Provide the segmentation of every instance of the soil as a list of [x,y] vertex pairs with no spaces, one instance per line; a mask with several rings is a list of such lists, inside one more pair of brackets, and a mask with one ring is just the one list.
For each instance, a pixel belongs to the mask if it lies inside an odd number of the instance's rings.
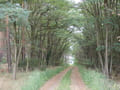
[[70,85],[71,89],[72,90],[88,90],[86,86],[82,80],[82,78],[80,76],[79,71],[77,67],[74,67],[72,71],[71,78],[71,87]]
[[68,68],[58,74],[52,78],[53,79],[48,80],[48,82],[44,84],[42,88],[39,90],[56,90],[59,85],[59,84],[61,80],[64,76],[71,68],[71,67]]
[[76,67],[70,67],[66,69],[55,76],[46,83],[44,85],[40,90],[57,90],[57,89],[59,85],[61,80],[68,71],[72,68],[71,79],[71,85],[70,86],[71,90],[88,90],[86,86],[82,80],[79,74],[78,68]]

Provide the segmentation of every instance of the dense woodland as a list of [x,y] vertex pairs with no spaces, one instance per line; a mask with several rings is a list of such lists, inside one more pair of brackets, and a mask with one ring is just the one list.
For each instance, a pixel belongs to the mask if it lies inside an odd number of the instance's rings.
[[62,64],[64,56],[64,55],[69,49],[70,43],[69,45],[69,40],[71,36],[72,30],[68,27],[73,26],[74,22],[70,22],[76,17],[72,16],[71,15],[72,11],[71,8],[73,7],[71,3],[65,0],[59,0],[61,1],[53,0],[28,0],[30,1],[24,0],[13,0],[4,2],[6,1],[1,2],[0,7],[0,22],[1,30],[0,34],[1,42],[1,52],[0,50],[1,55],[1,59],[2,61],[2,56],[6,60],[7,58],[8,67],[8,71],[12,73],[13,70],[14,78],[16,78],[16,73],[17,69],[20,69],[28,71],[29,70],[33,70],[34,68],[38,68],[43,69],[50,65],[54,66]]
[[[85,0],[84,2],[78,5],[78,9],[81,9],[80,14],[81,12],[81,21],[80,23],[82,34],[78,34],[74,35],[75,38],[78,43],[75,47],[74,53],[77,59],[83,61],[84,63],[88,63],[90,67],[96,68],[100,70],[106,75],[109,77],[113,72],[116,72],[116,76],[119,72],[120,74],[120,40],[119,42],[120,36],[120,0]],[[79,51],[78,49],[79,47]]]
[[[8,67],[8,71],[13,73],[14,80],[16,77],[16,72],[19,70],[25,71],[34,70],[35,68],[44,69],[49,66],[54,66],[63,64],[65,55],[72,53],[76,60],[78,60],[80,63],[89,64],[89,66],[101,71],[108,77],[115,71],[120,72],[120,42],[119,43],[120,35],[120,0],[83,0],[83,3],[75,4],[66,0],[0,0],[0,57],[0,62],[7,61]],[[73,47],[73,50],[70,50],[70,47]],[[76,31],[80,31],[77,34]]]

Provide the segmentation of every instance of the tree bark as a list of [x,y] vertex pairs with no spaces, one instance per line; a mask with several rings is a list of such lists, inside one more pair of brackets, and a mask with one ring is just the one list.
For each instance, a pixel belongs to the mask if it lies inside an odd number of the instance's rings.
[[[109,37],[108,33],[109,35],[108,28],[108,22],[105,26],[105,33],[106,31],[105,38],[105,74],[107,77],[108,79],[109,77],[109,68],[108,55],[108,35]],[[106,10],[108,7],[108,0],[104,0],[104,4],[105,10],[104,11],[106,20],[108,17],[108,12]]]
[[105,73],[108,78],[109,76],[109,72],[108,67],[109,69],[108,64],[109,64],[108,59],[108,28],[106,26],[106,33],[105,46]]
[[11,52],[10,39],[10,32],[8,24],[9,24],[8,18],[10,17],[6,16],[6,33],[7,41],[6,39],[7,47],[7,56],[8,68],[8,72],[12,72],[12,63],[11,56]]
[[0,60],[1,62],[4,52],[4,50],[3,50],[5,47],[4,48],[5,44],[3,39],[6,38],[4,36],[4,32],[0,32]]
[[[102,73],[103,71],[104,73],[104,68],[102,56],[100,51],[97,52],[100,62],[101,66]],[[97,28],[97,26],[95,26],[97,30],[96,32],[96,36],[97,40],[96,38],[97,42],[96,40],[97,44],[97,48],[98,47],[100,46],[99,39],[99,32]]]

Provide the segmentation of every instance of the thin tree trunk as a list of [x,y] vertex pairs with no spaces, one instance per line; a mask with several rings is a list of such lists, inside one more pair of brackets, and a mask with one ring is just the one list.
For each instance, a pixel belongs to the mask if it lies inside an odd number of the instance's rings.
[[[22,31],[22,59],[24,62],[25,58],[25,35],[24,37],[25,31],[25,26],[23,26]],[[23,8],[27,9],[27,5],[26,0],[24,0],[22,3],[22,8]]]
[[[13,69],[13,79],[16,80],[17,69],[18,67],[20,56],[22,48],[22,44],[20,48],[19,47],[19,51],[18,51],[17,50],[17,46],[15,44],[15,61]],[[18,54],[17,56],[17,51],[18,53]]]
[[112,56],[111,54],[111,58],[110,67],[110,74],[112,74],[112,65],[113,63]]
[[[100,52],[101,51],[96,52],[98,53],[98,56],[100,61],[102,72],[104,72],[103,61],[102,56]],[[97,47],[99,47],[100,46],[99,41],[99,32],[97,30],[96,32],[97,43]],[[97,28],[97,27],[96,26],[96,28]]]
[[10,31],[8,25],[9,24],[8,20],[8,16],[6,16],[6,33],[7,41],[6,39],[7,43],[6,41],[7,45],[7,56],[8,68],[8,72],[12,72],[12,64],[11,57],[11,53],[10,40]]
[[[111,75],[112,73],[112,66],[113,60],[112,49],[111,52],[111,58],[110,67],[110,71],[109,71]],[[113,40],[112,33],[111,35],[111,46],[109,47],[112,47]]]
[[26,72],[28,72],[29,68],[29,58],[27,58],[27,63],[26,68]]
[[109,69],[108,65],[109,61],[108,63],[108,28],[106,26],[106,33],[105,46],[105,73],[108,78],[109,76],[109,72],[108,67]]
[[24,35],[25,31],[24,30],[25,28],[23,26],[22,33],[22,59],[24,62],[25,58],[25,39]]
[[[107,77],[108,79],[109,77],[109,68],[108,55],[108,36],[109,32],[108,31],[109,27],[108,29],[108,24],[106,24],[105,27],[106,34],[105,35],[105,74]],[[105,18],[108,18],[108,12],[106,10],[108,7],[108,0],[104,0],[104,4],[105,10],[104,9],[105,14]]]
[[6,48],[4,47],[5,43],[4,45],[4,40],[2,39],[6,38],[4,36],[4,32],[0,32],[0,61],[2,61],[2,58],[4,53],[3,48]]

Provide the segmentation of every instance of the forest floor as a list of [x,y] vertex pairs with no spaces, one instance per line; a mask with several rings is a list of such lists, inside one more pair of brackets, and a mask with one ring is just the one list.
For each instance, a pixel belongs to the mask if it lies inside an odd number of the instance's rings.
[[[86,82],[84,83],[82,79],[84,79],[84,81],[86,81],[83,77],[82,72],[80,72],[82,70],[78,68],[80,67],[74,66],[70,66],[51,78],[50,80],[46,80],[45,82],[39,90],[84,90],[89,90],[88,87],[90,88],[88,84]],[[0,72],[0,90],[21,90],[21,86],[22,87],[24,83],[33,72],[18,72],[17,75],[17,80],[13,80],[12,78],[12,74],[11,74],[4,72],[5,73]],[[48,67],[51,68],[52,70],[56,68],[58,67]],[[120,82],[118,78],[117,79],[116,83],[117,81],[120,86],[120,83],[118,82]],[[85,72],[86,72],[85,75],[89,73],[89,72],[87,71],[82,71]],[[66,87],[64,86],[68,86],[69,88],[70,89],[66,89]],[[89,83],[98,83],[94,81],[92,82]],[[120,89],[110,89],[113,90],[120,90]],[[62,85],[62,89],[60,87],[60,85]],[[88,79],[90,78],[87,76],[88,77],[87,80],[89,81]],[[90,74],[92,73],[93,75],[93,72],[90,73]],[[95,78],[90,77],[93,79]],[[99,82],[99,77],[98,80]],[[34,89],[37,90],[39,89]],[[94,74],[96,75],[98,74]],[[94,76],[96,77],[98,76]],[[27,90],[29,90],[28,88]]]
[[23,82],[28,79],[26,78],[30,75],[28,74],[31,74],[31,72],[26,73],[24,72],[21,73],[21,72],[17,74],[17,80],[13,80],[12,78],[12,75],[8,73],[3,73],[1,74],[0,72],[0,90],[21,90],[21,87],[24,83]]
[[63,78],[68,71],[72,69],[71,78],[71,82],[70,89],[73,90],[87,90],[86,86],[82,80],[79,74],[78,68],[76,67],[68,67],[68,68],[58,74],[51,79],[47,81],[49,82],[46,82],[40,90],[57,90],[58,87],[62,78]]

